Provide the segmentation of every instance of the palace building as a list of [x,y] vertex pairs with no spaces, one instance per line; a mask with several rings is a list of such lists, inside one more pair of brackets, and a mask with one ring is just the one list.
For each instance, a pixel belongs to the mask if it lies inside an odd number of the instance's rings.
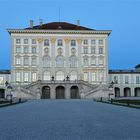
[[[78,19],[77,24],[73,24],[65,22],[54,22],[43,24],[41,19],[38,26],[34,26],[32,19],[30,22],[30,27],[23,29],[8,29],[11,39],[11,70],[4,71],[0,71],[0,98],[6,97],[10,93],[15,97],[37,99],[49,99],[47,98],[54,99],[87,98],[102,97],[107,97],[110,93],[109,87],[111,82],[114,81],[114,87],[113,85],[112,95],[116,97],[125,96],[140,96],[140,92],[139,85],[135,85],[139,80],[140,73],[139,69],[127,71],[114,71],[108,69],[108,38],[112,30],[97,30],[81,26]],[[8,88],[9,84],[11,88],[12,87],[9,93]],[[5,85],[6,80],[8,84]]]

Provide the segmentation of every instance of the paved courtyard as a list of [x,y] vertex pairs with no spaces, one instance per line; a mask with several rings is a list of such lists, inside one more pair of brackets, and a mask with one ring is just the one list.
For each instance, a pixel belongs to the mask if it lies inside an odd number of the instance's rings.
[[109,140],[139,140],[140,138],[140,110],[136,109],[129,108],[100,103],[95,102],[91,100],[39,100],[37,101],[30,101],[26,103],[21,104],[3,108],[0,108],[0,140],[95,140],[104,140],[102,139]]

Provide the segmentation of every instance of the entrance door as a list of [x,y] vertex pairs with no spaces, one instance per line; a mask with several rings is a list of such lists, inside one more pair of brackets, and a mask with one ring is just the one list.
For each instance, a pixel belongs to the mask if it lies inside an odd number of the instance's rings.
[[0,98],[5,98],[5,90],[4,89],[0,89]]
[[78,99],[79,97],[79,90],[77,86],[72,86],[71,89],[71,98],[74,99]]
[[41,99],[50,99],[50,87],[48,86],[46,86],[42,88],[42,92]]
[[65,88],[63,86],[59,86],[57,87],[56,88],[56,99],[64,99],[65,97]]

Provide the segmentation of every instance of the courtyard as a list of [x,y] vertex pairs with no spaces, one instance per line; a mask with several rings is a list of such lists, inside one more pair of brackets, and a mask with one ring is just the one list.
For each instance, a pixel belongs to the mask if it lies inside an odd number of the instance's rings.
[[63,100],[59,99],[57,100],[37,100],[29,101],[25,103],[11,106],[2,108],[0,108],[0,140],[60,140],[104,140],[123,140],[131,140],[131,139],[135,140],[140,139],[140,117],[139,119],[140,114],[140,110],[136,109],[113,105],[96,102],[89,100],[81,100],[77,99],[69,100]]

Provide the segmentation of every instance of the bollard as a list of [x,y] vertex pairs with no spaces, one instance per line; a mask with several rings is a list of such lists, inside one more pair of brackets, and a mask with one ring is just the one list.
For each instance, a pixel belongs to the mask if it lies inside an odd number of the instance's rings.
[[100,99],[101,103],[102,101],[102,96]]
[[113,99],[111,97],[111,105],[113,103]]
[[21,103],[21,98],[19,98],[19,103]]

